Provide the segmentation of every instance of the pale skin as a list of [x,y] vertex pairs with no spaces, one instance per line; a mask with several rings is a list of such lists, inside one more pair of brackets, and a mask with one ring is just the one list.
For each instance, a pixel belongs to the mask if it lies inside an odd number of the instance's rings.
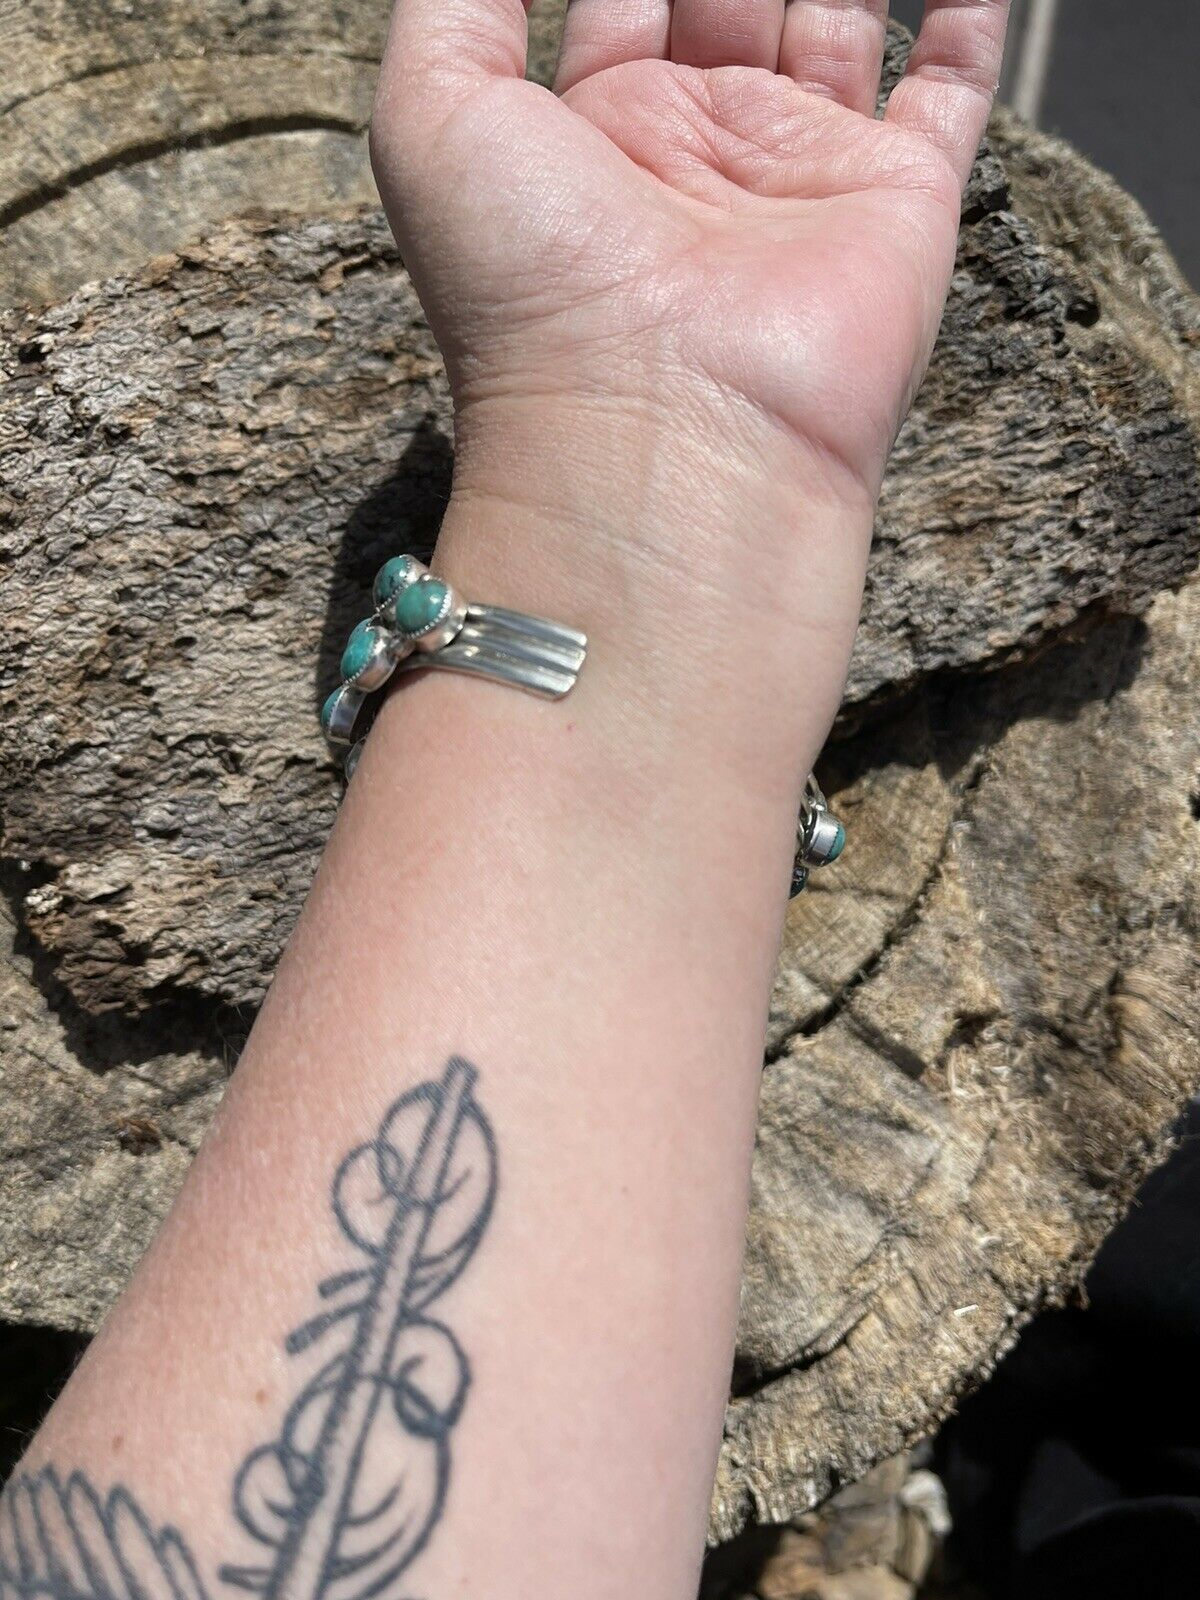
[[379,187],[451,373],[459,462],[435,566],[472,597],[545,614],[586,629],[592,648],[576,691],[556,705],[473,680],[423,674],[392,696],[371,737],[308,903],[211,1133],[164,1229],[31,1448],[25,1463],[127,1484],[153,1523],[180,1526],[213,1595],[218,1565],[255,1556],[229,1509],[237,1464],[275,1429],[298,1384],[282,1338],[311,1313],[317,1281],[348,1266],[328,1205],[333,1171],[399,1095],[460,1053],[476,1064],[501,1163],[495,1214],[474,1261],[438,1308],[470,1356],[474,1382],[453,1438],[453,1480],[435,1537],[388,1595],[692,1600],[730,1368],[763,1025],[786,896],[798,796],[835,711],[857,617],[874,505],[891,441],[929,356],[952,270],[960,198],[999,76],[1007,7],[999,0],[932,0],[908,75],[876,118],[885,6],[865,0],[572,0],[555,93],[524,82],[525,17],[520,0],[398,0],[372,134]]

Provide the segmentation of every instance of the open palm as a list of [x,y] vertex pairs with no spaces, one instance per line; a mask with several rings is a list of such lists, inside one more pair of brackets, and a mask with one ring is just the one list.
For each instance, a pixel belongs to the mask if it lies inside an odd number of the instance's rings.
[[[438,548],[444,570],[627,643],[646,681],[666,683],[702,642],[753,640],[765,699],[775,663],[807,701],[796,743],[811,755],[835,714],[857,625],[875,507],[889,449],[932,350],[953,266],[961,197],[992,102],[1004,43],[1007,0],[931,0],[905,75],[877,116],[888,0],[569,0],[555,91],[525,81],[526,19],[522,0],[397,0],[372,133],[377,178],[402,252],[445,358],[454,395],[457,448],[454,491]],[[727,682],[750,669],[744,649],[724,656]]]
[[554,95],[523,80],[525,40],[522,0],[399,0],[374,133],[377,171],[407,259],[464,403],[475,385],[613,386],[635,396],[646,383],[678,382],[783,425],[835,474],[845,472],[874,492],[895,427],[929,355],[951,272],[960,196],[991,103],[1005,33],[1003,0],[931,0],[920,43],[883,119],[875,117],[887,0],[572,0]]

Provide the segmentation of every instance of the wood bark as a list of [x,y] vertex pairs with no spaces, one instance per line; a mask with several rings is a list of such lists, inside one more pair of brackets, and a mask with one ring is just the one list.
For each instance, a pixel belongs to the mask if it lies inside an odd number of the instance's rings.
[[918,1600],[982,1600],[951,1579],[944,1543],[950,1523],[945,1491],[935,1474],[915,1457],[901,1455],[880,1464],[858,1482],[839,1491],[816,1512],[802,1513],[786,1526],[753,1527],[710,1554],[701,1582],[699,1600]]
[[[748,1521],[789,1519],[929,1431],[1042,1304],[1065,1296],[1165,1145],[1172,1116],[1197,1084],[1200,735],[1189,712],[1200,670],[1197,308],[1136,207],[1071,153],[1002,119],[974,180],[944,339],[890,470],[845,715],[821,772],[851,830],[847,856],[792,908],[770,1016],[738,1360],[713,1508],[712,1536],[726,1540]],[[452,460],[441,364],[379,215],[355,210],[317,218],[240,222],[42,312],[9,311],[0,329],[0,854],[9,907],[0,977],[0,1315],[70,1329],[94,1327],[170,1202],[296,913],[336,806],[339,786],[314,724],[342,642],[383,556],[433,538]]]

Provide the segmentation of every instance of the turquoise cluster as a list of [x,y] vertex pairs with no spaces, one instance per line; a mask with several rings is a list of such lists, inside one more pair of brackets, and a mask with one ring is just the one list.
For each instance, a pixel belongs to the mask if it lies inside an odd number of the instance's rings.
[[372,593],[376,611],[353,628],[340,659],[341,683],[326,700],[321,710],[321,723],[326,736],[337,745],[351,742],[353,722],[366,694],[384,685],[398,661],[413,649],[415,642],[441,625],[456,603],[450,585],[432,576],[417,558],[406,554],[388,559],[375,576]]

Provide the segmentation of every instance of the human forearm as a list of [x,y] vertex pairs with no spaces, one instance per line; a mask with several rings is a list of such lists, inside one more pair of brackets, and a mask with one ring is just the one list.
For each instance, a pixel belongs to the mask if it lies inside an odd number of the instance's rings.
[[[889,441],[933,341],[953,261],[958,205],[999,69],[1006,0],[932,1],[910,72],[877,120],[882,38],[879,0],[717,0],[571,6],[558,96],[525,82],[522,0],[397,0],[374,133],[381,190],[456,390],[460,456],[438,563],[469,598],[544,612],[589,632],[589,661],[569,700],[546,706],[492,686],[428,674],[395,693],[372,734],[316,885],[209,1141],[163,1234],[33,1448],[13,1508],[18,1591],[39,1592],[26,1560],[44,1463],[128,1482],[154,1523],[181,1523],[205,1573],[258,1559],[271,1600],[350,1600],[406,1591],[411,1558],[422,1593],[690,1600],[728,1371],[762,1028],[801,784],[832,717],[852,636],[874,499]],[[61,1582],[65,1545],[57,1523],[43,1585],[58,1600],[179,1600],[193,1584]],[[445,1123],[470,1081],[454,1057],[470,1057],[499,1152],[493,1217],[481,1122]],[[320,1281],[338,1357],[312,1389],[325,1344],[287,1356],[283,1336],[311,1317]],[[470,1199],[461,1240],[479,1250],[451,1287],[458,1256],[431,1231]],[[397,1541],[352,1571],[350,1547],[402,1512]],[[474,1177],[447,1192],[441,1171],[474,1141]],[[407,1160],[414,1118],[425,1155]],[[456,1390],[473,1374],[461,1423]]]
[[[154,1523],[178,1523],[204,1570],[271,1558],[240,1529],[230,1506],[234,1472],[251,1451],[273,1439],[324,1350],[287,1357],[283,1337],[319,1309],[317,1282],[364,1264],[331,1215],[330,1181],[347,1151],[375,1135],[389,1105],[461,1054],[479,1069],[478,1097],[495,1130],[500,1174],[494,1219],[463,1281],[429,1309],[461,1340],[475,1378],[452,1444],[453,1478],[442,1530],[421,1559],[421,1589],[525,1593],[534,1585],[599,1596],[627,1589],[682,1598],[694,1576],[729,1363],[763,1016],[787,875],[798,788],[825,715],[795,685],[826,669],[824,644],[801,633],[783,642],[766,621],[740,661],[726,658],[718,616],[690,654],[656,626],[661,602],[621,554],[589,576],[575,564],[581,526],[550,536],[542,514],[504,510],[521,499],[588,498],[600,523],[637,532],[663,505],[639,469],[621,479],[615,440],[609,484],[512,479],[512,493],[468,494],[447,516],[445,558],[470,593],[556,612],[590,631],[589,663],[572,698],[552,706],[495,687],[433,674],[403,684],[376,724],[312,896],[210,1138],[167,1228],[35,1446],[25,1469],[85,1470],[99,1488],[126,1482]],[[627,1530],[599,1562],[590,1540],[598,1526]],[[716,468],[706,485],[711,510],[726,494]],[[674,475],[662,450],[651,477]],[[688,503],[698,545],[708,536]]]

